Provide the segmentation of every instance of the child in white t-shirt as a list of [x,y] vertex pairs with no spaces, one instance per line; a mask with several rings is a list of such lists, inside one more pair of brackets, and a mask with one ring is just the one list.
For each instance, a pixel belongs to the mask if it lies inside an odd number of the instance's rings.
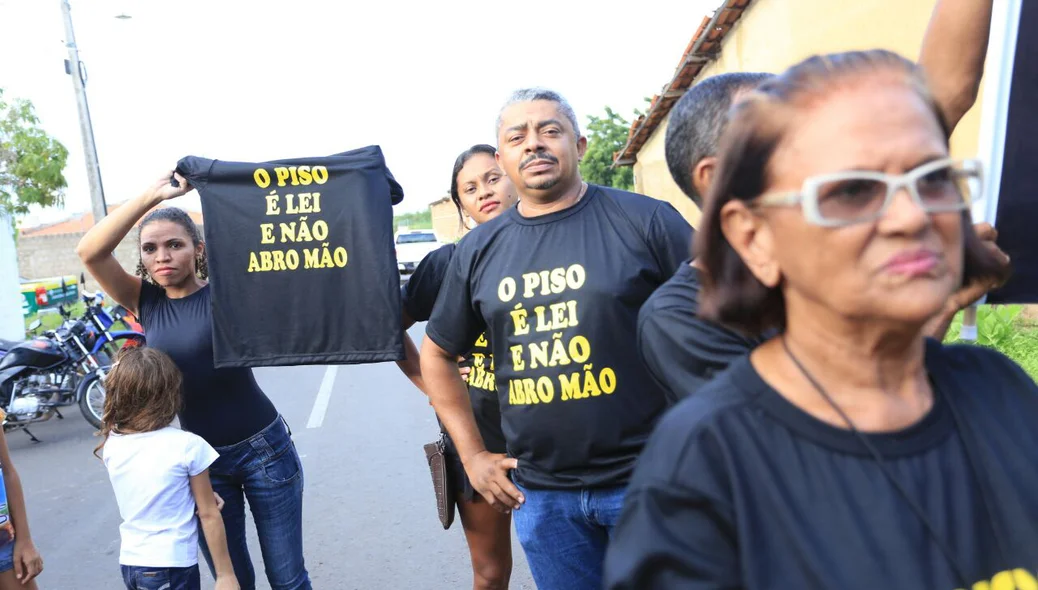
[[119,357],[105,380],[106,395],[101,433],[103,440],[98,447],[112,483],[122,518],[120,563],[125,584],[129,590],[167,589],[172,590],[196,590],[200,588],[198,561],[198,524],[200,520],[215,565],[217,590],[235,590],[239,588],[229,556],[223,522],[207,471],[219,454],[200,437],[171,426],[181,403],[181,373],[167,354],[152,348],[127,348]]

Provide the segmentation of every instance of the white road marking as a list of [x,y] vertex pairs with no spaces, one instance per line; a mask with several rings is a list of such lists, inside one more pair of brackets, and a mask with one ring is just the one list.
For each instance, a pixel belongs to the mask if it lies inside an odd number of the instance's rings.
[[308,429],[318,428],[322,426],[325,415],[329,405],[331,393],[338,369],[338,366],[328,366],[323,377],[307,426]]

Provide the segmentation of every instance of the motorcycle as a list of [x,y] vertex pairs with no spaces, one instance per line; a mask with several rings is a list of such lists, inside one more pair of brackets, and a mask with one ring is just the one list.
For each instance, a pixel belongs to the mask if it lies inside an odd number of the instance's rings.
[[15,346],[21,342],[16,341],[12,341],[3,339],[0,339],[0,359],[4,356],[9,349]]
[[[26,427],[50,419],[56,415],[61,419],[60,407],[78,405],[86,420],[95,428],[100,428],[104,402],[104,379],[110,367],[113,350],[108,345],[124,346],[144,344],[144,335],[138,331],[111,331],[116,320],[103,306],[103,296],[96,294],[84,294],[86,309],[81,318],[75,318],[62,306],[58,307],[64,321],[60,327],[12,347],[0,360],[0,406],[8,413],[2,424],[5,431],[23,429],[34,442],[40,442]],[[40,326],[38,319],[29,328],[34,333]]]
[[137,329],[125,330],[113,330],[115,323],[120,321],[132,328],[136,328],[140,325],[130,319],[130,313],[121,306],[117,306],[109,310],[104,307],[104,296],[101,292],[93,293],[83,291],[82,299],[86,307],[84,314],[81,319],[89,325],[86,344],[90,349],[90,353],[98,358],[100,364],[107,366],[111,364],[111,357],[116,349],[142,345],[146,340],[143,332]]

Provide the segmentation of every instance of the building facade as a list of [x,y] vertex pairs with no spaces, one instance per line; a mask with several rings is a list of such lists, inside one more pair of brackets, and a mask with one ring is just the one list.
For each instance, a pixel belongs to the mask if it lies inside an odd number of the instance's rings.
[[[936,0],[724,0],[714,21],[706,18],[680,59],[674,76],[654,99],[646,115],[633,123],[627,145],[617,155],[616,164],[634,166],[635,191],[671,202],[695,227],[699,220],[699,211],[673,182],[665,161],[665,138],[670,108],[691,85],[707,77],[730,72],[779,72],[814,54],[877,48],[889,49],[913,60],[918,58],[924,34]],[[953,156],[958,157],[976,156],[980,122],[980,99],[957,126],[951,142]]]
[[[17,242],[18,274],[28,280],[68,275],[78,275],[84,272],[84,268],[75,250],[80,240],[89,228],[93,226],[93,213],[85,213],[61,222],[33,228],[25,228],[19,231]],[[116,258],[128,272],[134,272],[139,261],[138,242],[138,228],[134,227],[113,252]],[[203,230],[201,212],[187,211],[202,232]],[[87,273],[86,278],[86,288],[91,291],[99,290],[96,283]],[[109,205],[111,211],[117,206]]]
[[467,233],[467,229],[461,224],[456,207],[448,195],[430,204],[430,208],[433,230],[438,240],[445,243],[455,242]]

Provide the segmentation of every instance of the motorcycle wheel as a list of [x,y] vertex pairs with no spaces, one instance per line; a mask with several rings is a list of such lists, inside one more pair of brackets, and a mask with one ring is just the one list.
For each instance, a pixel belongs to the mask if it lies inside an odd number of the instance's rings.
[[78,395],[80,410],[84,417],[94,428],[101,429],[105,398],[105,391],[103,381],[98,374],[94,373],[86,377],[80,382]]

